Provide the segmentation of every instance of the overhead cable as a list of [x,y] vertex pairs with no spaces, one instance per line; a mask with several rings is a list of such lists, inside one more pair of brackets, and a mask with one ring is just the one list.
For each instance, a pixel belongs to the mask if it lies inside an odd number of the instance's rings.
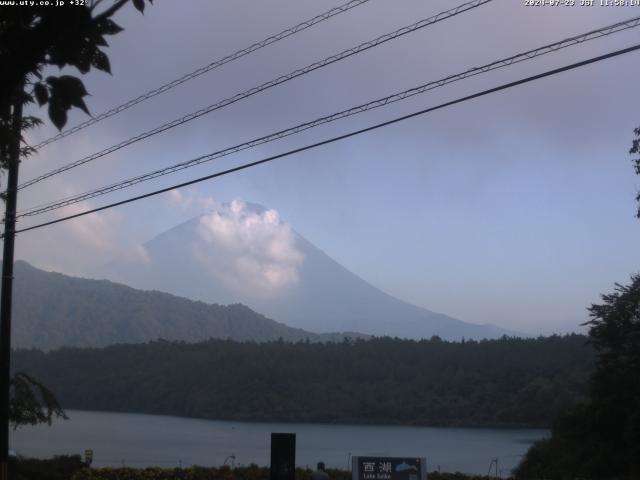
[[182,117],[169,122],[78,160],[29,180],[19,185],[18,189],[28,187],[48,178],[97,159],[142,140],[188,122],[273,87],[367,50],[410,33],[473,9],[493,0],[473,0],[456,7],[415,23],[361,44],[282,76],[203,108]]
[[549,44],[452,75],[394,94],[304,123],[227,148],[137,176],[89,191],[30,208],[19,212],[18,217],[34,216],[126,188],[166,175],[270,142],[279,139],[299,133],[318,126],[397,102],[460,80],[525,61],[588,41],[640,26],[640,16],[633,18]]
[[334,8],[249,46],[210,63],[163,85],[97,115],[73,127],[63,131],[37,144],[32,148],[39,149],[49,144],[66,137],[117,114],[186,82],[265,47],[302,31],[335,16],[365,3],[371,0],[353,0]]
[[137,201],[170,191],[174,189],[181,188],[250,168],[325,145],[333,143],[387,126],[457,104],[544,78],[638,50],[640,50],[640,44],[592,58],[521,79],[447,102],[387,121],[295,149],[225,170],[143,194],[60,218],[17,230],[15,233],[21,233],[48,226]]

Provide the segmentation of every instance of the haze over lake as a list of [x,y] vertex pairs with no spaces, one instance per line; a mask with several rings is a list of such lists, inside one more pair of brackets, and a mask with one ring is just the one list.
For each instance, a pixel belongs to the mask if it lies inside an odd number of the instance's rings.
[[331,468],[348,469],[350,455],[423,456],[427,458],[428,470],[459,471],[467,473],[486,474],[492,458],[498,458],[500,471],[505,475],[515,466],[532,442],[545,436],[547,431],[538,429],[482,429],[382,426],[263,423],[203,420],[164,416],[80,411],[69,410],[69,421],[55,421],[52,427],[42,426],[24,428],[11,432],[11,448],[21,455],[41,457],[64,454],[82,454],[87,447],[94,450],[94,466],[129,466],[138,467],[153,465],[169,467],[194,465],[211,466],[223,464],[231,454],[235,454],[235,465],[269,465],[270,432],[291,432],[297,434],[297,448],[296,461],[298,467],[312,467],[321,459]]

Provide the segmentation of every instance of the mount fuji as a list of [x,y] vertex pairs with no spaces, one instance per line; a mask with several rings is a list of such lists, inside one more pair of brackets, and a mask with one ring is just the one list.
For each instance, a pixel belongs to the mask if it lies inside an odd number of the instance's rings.
[[220,204],[210,212],[191,219],[155,237],[139,248],[135,257],[115,259],[100,269],[94,276],[125,284],[138,289],[157,290],[208,303],[229,304],[242,303],[276,321],[312,332],[358,332],[374,335],[417,339],[437,336],[449,340],[496,338],[501,335],[519,335],[491,324],[473,324],[402,301],[378,289],[342,266],[300,235],[274,211],[258,205],[235,200],[227,204]]

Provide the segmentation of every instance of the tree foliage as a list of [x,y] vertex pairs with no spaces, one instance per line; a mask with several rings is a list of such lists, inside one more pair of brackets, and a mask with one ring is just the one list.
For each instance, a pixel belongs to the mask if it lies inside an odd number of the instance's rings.
[[573,335],[531,339],[506,338],[488,341],[447,342],[437,339],[417,341],[386,338],[328,343],[297,342],[243,343],[215,340],[194,344],[160,341],[136,345],[119,345],[97,349],[65,348],[47,353],[31,350],[18,350],[15,354],[15,367],[52,382],[64,408],[163,414],[219,419],[356,423],[477,426],[549,426],[556,413],[586,396],[587,380],[593,366],[593,350],[585,345],[586,336]]
[[[632,160],[635,172],[638,175],[640,175],[640,127],[638,127],[634,130],[635,138],[632,142],[632,146],[629,153],[633,155],[639,155]],[[640,219],[640,189],[636,196],[636,200],[638,203],[638,207],[636,215]]]
[[589,336],[597,354],[596,367],[591,379],[588,401],[574,407],[556,420],[550,438],[534,445],[528,453],[519,468],[518,476],[522,478],[640,478],[640,275],[635,275],[628,286],[616,285],[614,293],[603,295],[603,303],[590,306]]
[[[90,471],[79,455],[66,455],[64,456],[57,456],[47,459],[40,459],[20,457],[10,457],[8,470],[9,472],[9,479],[14,480],[80,480],[91,476],[87,474],[83,475],[84,471]],[[123,477],[132,480],[132,477]]]
[[11,378],[10,385],[10,400],[9,421],[14,428],[26,425],[35,425],[41,423],[46,423],[51,424],[54,417],[67,418],[62,408],[53,393],[42,384],[30,376],[24,373],[17,373]]
[[[73,106],[90,114],[84,99],[88,94],[82,81],[74,75],[49,76],[44,79],[43,72],[49,67],[54,66],[59,68],[74,67],[82,74],[86,74],[93,68],[110,73],[109,59],[103,49],[108,45],[105,37],[123,30],[110,18],[130,0],[118,0],[99,13],[95,10],[104,0],[96,0],[87,5],[69,5],[63,8],[36,2],[32,5],[7,5],[0,9],[0,63],[2,70],[0,77],[0,168],[6,169],[12,160],[20,160],[33,153],[33,149],[25,143],[24,132],[43,123],[38,117],[20,114],[22,106],[36,102],[42,107],[47,106],[49,118],[58,129],[62,129],[67,122],[67,113]],[[10,381],[10,421],[14,426],[50,422],[53,416],[65,416],[52,393],[43,385],[29,375],[18,373]],[[144,0],[133,0],[134,7],[144,11]],[[18,159],[12,159],[12,150],[17,147],[20,155]]]
[[[640,478],[640,274],[631,276],[631,284],[624,286],[616,283],[614,293],[602,295],[602,303],[590,306],[589,337],[597,353],[596,367],[591,378],[588,401],[575,406],[556,419],[551,437],[532,445],[516,472],[519,478]],[[634,138],[629,154],[640,155],[640,127],[634,130]],[[632,159],[636,175],[640,175],[640,156]],[[640,218],[640,192],[636,198],[639,203],[636,215]]]
[[[106,38],[123,30],[110,18],[130,0],[117,0],[101,12],[96,11],[102,0],[97,0],[84,5],[56,7],[42,5],[38,2],[34,5],[6,6],[0,9],[0,63],[2,70],[0,77],[0,168],[7,168],[9,155],[15,129],[13,115],[14,106],[37,102],[40,107],[48,106],[48,117],[59,130],[66,125],[68,112],[73,106],[90,114],[84,99],[88,94],[81,79],[72,75],[50,76],[44,78],[43,73],[48,67],[74,67],[82,74],[88,73],[92,68],[111,73],[110,62],[103,48],[108,46]],[[22,133],[27,129],[41,124],[41,120],[33,116],[24,116],[18,129]],[[34,153],[22,139],[21,157]],[[133,5],[142,12],[144,8],[144,0],[134,0]]]
[[[117,467],[87,468],[78,454],[73,456],[61,456],[46,460],[19,458],[12,461],[9,468],[10,476],[13,480],[167,480],[187,479],[192,480],[264,480],[270,477],[270,467],[253,464],[231,468],[225,465],[218,467],[193,466],[184,468],[147,467],[143,468]],[[429,480],[494,480],[494,476],[469,475],[460,473],[450,473],[434,471],[428,474]],[[331,480],[352,480],[352,471],[334,469],[330,468],[327,472]],[[313,470],[300,468],[296,468],[295,473],[296,480],[308,480],[312,478]]]

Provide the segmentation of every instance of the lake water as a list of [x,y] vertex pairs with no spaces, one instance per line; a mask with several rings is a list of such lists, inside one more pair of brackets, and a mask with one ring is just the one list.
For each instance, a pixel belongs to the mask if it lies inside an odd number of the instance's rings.
[[487,474],[491,460],[496,457],[503,477],[515,466],[532,442],[545,436],[548,431],[535,429],[484,429],[306,424],[254,423],[227,421],[215,421],[164,416],[80,411],[67,411],[70,420],[56,421],[51,427],[43,426],[21,428],[11,434],[11,449],[22,455],[42,458],[62,454],[82,454],[88,447],[94,450],[94,466],[187,466],[191,465],[214,466],[233,462],[229,455],[235,455],[235,465],[268,465],[270,457],[270,432],[288,432],[297,434],[296,464],[300,467],[313,466],[319,461],[324,461],[330,468],[350,469],[349,455],[368,455],[426,457],[429,470],[456,471],[468,473]]

